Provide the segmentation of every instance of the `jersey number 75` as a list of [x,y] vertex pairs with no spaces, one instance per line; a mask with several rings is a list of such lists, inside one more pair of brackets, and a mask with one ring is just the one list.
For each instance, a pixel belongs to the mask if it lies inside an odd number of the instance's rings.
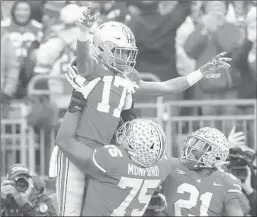
[[123,189],[131,188],[130,194],[126,197],[124,201],[120,204],[118,208],[114,209],[114,210],[111,216],[124,216],[126,212],[126,210],[134,199],[139,200],[137,201],[141,204],[145,204],[142,210],[137,209],[133,209],[131,213],[131,216],[142,216],[147,208],[152,196],[152,194],[147,194],[148,189],[153,189],[155,190],[159,185],[161,180],[148,180],[133,178],[125,177],[121,177],[120,181],[118,184],[119,187]]

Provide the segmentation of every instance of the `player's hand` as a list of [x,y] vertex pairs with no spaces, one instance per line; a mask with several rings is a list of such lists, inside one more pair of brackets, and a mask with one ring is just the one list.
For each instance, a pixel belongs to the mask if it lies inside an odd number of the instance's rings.
[[68,81],[74,89],[75,90],[77,90],[88,83],[86,79],[82,76],[78,74],[76,67],[73,63],[67,67],[67,73],[65,73],[65,76]]
[[99,12],[95,12],[92,8],[90,4],[87,6],[86,6],[82,13],[78,18],[76,22],[76,25],[83,31],[88,31],[90,29],[100,16],[100,14]]
[[249,166],[246,166],[247,170],[247,176],[246,180],[241,183],[242,188],[244,189],[247,195],[250,195],[253,191],[252,185],[251,184],[251,180],[252,174],[250,169]]
[[200,66],[200,71],[203,73],[204,77],[209,78],[219,78],[221,74],[222,70],[218,70],[220,69],[224,69],[225,70],[231,67],[229,63],[227,63],[233,59],[231,58],[223,57],[228,53],[226,52],[222,52],[213,58],[212,61],[208,62],[208,63],[201,67]]
[[73,65],[71,65],[67,67],[67,72],[65,75],[66,79],[67,79],[74,89],[76,91],[82,94],[85,100],[88,96],[96,85],[100,80],[100,78],[96,78],[90,81],[87,81],[83,76],[79,75],[75,66]]
[[160,199],[160,207],[154,210],[157,212],[161,212],[165,210],[168,206],[167,203],[166,198],[162,193],[158,193],[158,195]]
[[234,125],[230,132],[228,138],[228,142],[229,148],[240,147],[244,145],[245,145],[246,138],[244,132],[240,131],[242,132],[235,132],[236,128]]

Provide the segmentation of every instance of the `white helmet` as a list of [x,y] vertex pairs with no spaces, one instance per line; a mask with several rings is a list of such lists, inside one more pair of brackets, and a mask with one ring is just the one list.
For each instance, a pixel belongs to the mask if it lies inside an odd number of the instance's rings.
[[165,134],[162,129],[160,125],[153,121],[145,119],[134,119],[134,120],[127,122],[121,126],[118,130],[116,134],[117,142],[125,148],[128,152],[132,160],[138,164],[144,167],[149,167],[157,161],[161,159],[166,153],[167,142]]
[[136,58],[138,50],[136,46],[135,38],[132,32],[129,27],[122,23],[118,22],[111,21],[103,24],[98,27],[95,31],[93,37],[93,55],[98,59],[105,65],[113,69],[117,72],[122,74],[131,71],[135,66],[136,62]]
[[193,169],[204,168],[217,168],[223,164],[226,164],[226,159],[228,158],[229,152],[228,141],[224,134],[217,129],[208,127],[204,127],[190,134],[185,142],[184,146],[182,150],[181,159],[187,166]]

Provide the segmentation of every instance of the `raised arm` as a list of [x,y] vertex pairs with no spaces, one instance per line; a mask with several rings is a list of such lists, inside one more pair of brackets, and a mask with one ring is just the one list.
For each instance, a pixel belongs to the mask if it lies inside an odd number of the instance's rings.
[[98,18],[100,14],[98,13],[92,15],[91,9],[90,7],[86,7],[85,9],[79,17],[76,23],[79,27],[80,31],[79,35],[77,39],[76,51],[77,57],[77,69],[79,74],[85,76],[86,76],[92,73],[91,68],[92,60],[90,54],[90,48],[89,35],[90,29],[95,22]]
[[161,96],[167,94],[176,94],[183,91],[187,89],[199,81],[204,77],[209,78],[219,78],[221,71],[223,71],[219,69],[230,67],[230,65],[226,62],[231,60],[231,58],[222,57],[227,53],[225,52],[224,52],[214,57],[212,61],[199,68],[199,69],[185,76],[183,76],[169,80],[161,82],[150,82],[140,81],[139,90],[135,93],[139,94],[141,93],[145,95],[157,96]]

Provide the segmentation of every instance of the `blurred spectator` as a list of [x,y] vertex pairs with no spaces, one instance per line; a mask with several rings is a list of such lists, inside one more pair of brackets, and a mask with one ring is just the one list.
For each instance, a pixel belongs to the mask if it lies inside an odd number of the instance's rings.
[[[243,43],[236,51],[234,55],[234,63],[235,61],[234,67],[241,72],[241,82],[238,93],[238,97],[242,99],[251,99],[256,98],[257,73],[256,70],[256,30],[257,32],[256,23],[256,8],[252,8],[247,15],[246,20],[246,37]],[[253,140],[254,142],[254,137],[255,133],[253,124],[250,124],[248,127],[249,134],[246,136],[250,139],[249,144],[254,148]],[[242,114],[254,114],[254,108],[245,106],[243,107],[239,107],[239,112]]]
[[[158,10],[158,6],[159,2],[146,2],[148,3],[138,1],[129,3],[139,8],[141,12],[138,16],[133,16],[128,24],[131,27],[134,34],[137,42],[137,46],[139,50],[137,59],[137,63],[136,67],[138,71],[143,72],[149,72],[154,74],[162,80],[170,79],[178,76],[176,65],[176,49],[175,45],[176,33],[177,30],[186,18],[190,11],[191,1],[179,1],[174,3],[176,3],[172,9],[171,7],[169,13],[165,12],[162,16]],[[174,2],[169,2],[172,4]]]
[[194,70],[195,70],[195,60],[189,57],[186,53],[184,49],[184,45],[187,40],[188,36],[195,30],[195,26],[198,21],[199,17],[201,13],[201,7],[203,3],[202,1],[193,1],[192,4],[191,8],[191,12],[186,18],[182,25],[178,28],[177,32],[176,41],[176,50],[177,60],[176,64],[178,72],[178,74],[182,76],[186,75]]
[[104,3],[103,8],[103,12],[105,12],[107,20],[114,20],[120,22],[124,22],[122,23],[129,21],[131,18],[130,12],[128,7],[127,6],[126,2],[119,1],[121,2],[114,1],[110,1],[106,3]]
[[45,190],[45,183],[38,177],[32,177],[27,167],[21,164],[13,164],[9,169],[6,180],[1,181],[1,198],[3,202],[1,205],[1,216],[55,216],[56,212],[51,200],[44,192]]
[[6,35],[1,36],[1,96],[0,94],[1,100],[1,118],[6,118],[8,114],[10,100],[13,98],[15,93],[17,89],[19,76],[19,65],[18,60],[15,53],[15,49],[10,40],[9,34],[4,34]]
[[45,2],[45,0],[38,0],[36,1],[30,1],[32,13],[32,19],[33,19],[41,23],[42,23],[43,11],[44,6]]
[[63,75],[66,70],[67,65],[70,63],[75,54],[75,48],[77,36],[79,32],[79,28],[75,24],[77,16],[81,11],[80,7],[75,4],[71,4],[66,6],[61,10],[60,15],[60,29],[57,31],[53,31],[50,38],[42,43],[37,53],[37,64],[35,70],[35,74],[46,74],[54,76],[57,75]]
[[[170,1],[164,4],[170,3],[165,7],[169,6],[169,10],[163,10],[164,7],[159,6],[159,1],[133,1],[128,3],[129,7],[134,6],[134,11],[139,14],[132,17],[128,24],[131,28],[135,36],[137,42],[138,52],[136,69],[141,72],[153,73],[156,76],[162,81],[177,77],[178,73],[176,67],[176,34],[177,30],[184,21],[190,12],[191,1],[182,1],[172,2]],[[181,94],[174,96],[167,96],[167,100],[180,99]],[[173,111],[174,115],[179,114],[179,111]],[[135,10],[136,7],[139,10]]]
[[[235,25],[226,21],[226,7],[224,2],[218,1],[205,2],[204,12],[205,12],[201,19],[201,23],[197,26],[195,31],[190,35],[184,47],[187,55],[196,60],[196,69],[207,62],[216,55],[221,52],[224,51],[228,52],[228,56],[233,57],[233,52],[243,40],[244,35],[243,35],[241,30]],[[232,64],[232,68],[227,70],[226,72],[221,75],[220,79],[202,79],[195,87],[195,98],[202,99],[233,99],[237,98],[238,91],[237,89],[239,85],[241,77],[240,71],[233,67],[233,62]],[[236,113],[236,106],[202,106],[202,115],[214,115],[227,114],[232,115]],[[231,129],[231,124],[230,121],[227,125],[226,129]]]
[[26,95],[26,91],[27,85],[32,75],[34,66],[34,53],[36,49],[37,49],[42,38],[42,24],[39,23],[31,18],[32,14],[31,13],[31,7],[28,1],[23,0],[21,1],[16,1],[13,5],[11,11],[11,16],[8,20],[3,20],[1,24],[2,35],[9,33],[11,42],[15,48],[16,55],[18,58],[20,69],[19,85],[16,93],[16,97],[21,98]]
[[58,30],[62,28],[62,24],[59,20],[60,14],[61,9],[66,6],[66,1],[46,1],[43,8],[43,15],[42,19],[43,25],[44,39],[43,37],[42,41],[46,41],[50,37],[53,32],[57,32]]

